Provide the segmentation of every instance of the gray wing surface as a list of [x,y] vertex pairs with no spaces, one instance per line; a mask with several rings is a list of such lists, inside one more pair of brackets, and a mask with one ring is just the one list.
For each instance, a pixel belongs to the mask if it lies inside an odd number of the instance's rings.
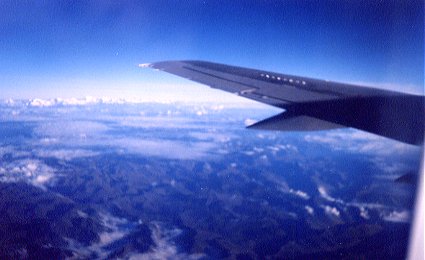
[[424,140],[425,96],[414,95],[366,87],[333,82],[233,66],[202,61],[165,61],[144,65],[156,69],[174,74],[187,79],[267,104],[284,109],[282,113],[254,124],[248,128],[290,131],[303,131],[322,130],[345,127],[351,127],[414,145],[422,145]]

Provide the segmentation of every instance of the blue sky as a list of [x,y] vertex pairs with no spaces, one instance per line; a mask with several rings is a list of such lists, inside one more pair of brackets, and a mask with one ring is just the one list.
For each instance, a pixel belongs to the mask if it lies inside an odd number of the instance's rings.
[[179,59],[200,59],[291,74],[345,82],[365,84],[411,92],[423,92],[424,82],[424,14],[423,1],[229,1],[28,1],[17,1],[1,0],[0,5],[0,98],[38,98],[100,96],[125,97],[160,97],[197,99],[201,96],[212,99],[234,99],[228,94],[224,94],[171,75],[137,67],[139,63]]

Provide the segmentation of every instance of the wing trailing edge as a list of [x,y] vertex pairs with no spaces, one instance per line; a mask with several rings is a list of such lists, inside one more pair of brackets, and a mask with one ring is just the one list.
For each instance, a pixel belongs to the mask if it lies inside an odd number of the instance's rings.
[[305,131],[326,130],[346,127],[350,127],[376,134],[410,144],[421,145],[424,139],[424,119],[423,121],[424,98],[417,96],[400,95],[400,96],[365,97],[303,103],[288,105],[285,112],[259,122],[249,127],[256,129],[290,131]]

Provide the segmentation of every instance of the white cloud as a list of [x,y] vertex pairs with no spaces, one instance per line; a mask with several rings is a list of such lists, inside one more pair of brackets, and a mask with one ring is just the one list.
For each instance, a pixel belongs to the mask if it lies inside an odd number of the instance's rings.
[[204,133],[211,130],[210,126],[206,126],[202,118],[195,118],[188,116],[180,116],[181,113],[190,113],[186,111],[181,112],[179,108],[175,108],[175,110],[170,111],[168,110],[164,112],[160,111],[156,111],[154,115],[146,115],[145,112],[142,112],[138,115],[114,116],[109,116],[102,115],[101,119],[107,120],[115,122],[121,126],[125,126],[141,128],[145,129],[148,128],[152,128],[179,129],[189,129],[194,130],[201,129],[200,133]]
[[319,192],[322,197],[328,200],[333,201],[334,199],[330,197],[327,193],[326,189],[322,186],[319,186],[318,189]]
[[215,105],[211,105],[210,109],[213,111],[221,111],[225,109],[225,106],[222,104],[219,104]]
[[420,148],[376,135],[366,132],[354,129],[338,129],[324,132],[320,132],[309,134],[304,137],[305,141],[315,143],[320,143],[328,145],[335,150],[340,150],[366,154],[371,155],[377,155],[386,156],[394,154],[411,153],[420,151]]
[[118,139],[112,139],[105,141],[107,145],[125,150],[130,153],[133,153],[172,159],[203,159],[213,155],[213,152],[217,146],[214,142],[182,142],[173,140],[153,139],[146,140],[138,138],[120,138]]
[[264,150],[264,148],[262,148],[254,147],[253,150],[258,153],[262,153]]
[[213,141],[216,142],[224,143],[228,142],[237,136],[230,134],[219,133],[213,132],[201,131],[203,132],[192,132],[191,131],[190,136],[195,138],[199,140]]
[[[122,238],[126,235],[130,233],[130,224],[127,219],[115,217],[108,213],[101,213],[99,215],[101,223],[104,229],[99,235],[99,241],[98,241],[87,247],[83,246],[78,242],[68,238],[64,238],[68,243],[68,248],[74,253],[74,257],[78,259],[83,258],[92,258],[95,253],[99,259],[106,259],[110,252],[104,248],[106,246]],[[81,217],[86,218],[87,214],[83,212],[77,212]]]
[[88,218],[88,214],[80,210],[77,210],[77,214],[81,217],[84,218]]
[[175,188],[176,182],[173,178],[170,182],[170,184],[173,188],[174,186]]
[[267,148],[273,152],[277,152],[280,151],[280,147],[278,146],[267,146]]
[[117,230],[112,230],[108,232],[102,232],[99,236],[100,242],[99,240],[99,245],[107,245],[124,237],[127,233],[123,231]]
[[60,140],[65,142],[68,140],[72,139],[71,143],[77,140],[82,140],[88,137],[93,136],[97,136],[102,133],[109,129],[107,126],[101,123],[91,121],[75,120],[66,120],[61,121],[51,121],[40,123],[38,127],[35,128],[34,132],[43,140],[56,140]]
[[253,119],[247,118],[244,122],[245,126],[249,126],[254,124],[258,122],[258,121]]
[[[61,98],[39,99],[41,98],[30,99],[27,103],[28,106],[35,107],[40,107],[63,106],[81,106],[99,104],[121,104],[128,103],[132,104],[137,103],[144,103],[148,101],[146,99],[138,98],[121,98],[101,97],[97,97],[87,96],[83,98]],[[15,102],[6,103],[10,105],[15,105]]]
[[[104,124],[91,121],[77,120],[69,121],[50,121],[41,123],[35,130],[36,135],[40,138],[38,142],[35,142],[35,148],[34,153],[42,157],[55,157],[62,160],[70,160],[79,157],[85,157],[94,156],[99,153],[91,150],[87,147],[99,146],[126,152],[150,156],[174,159],[201,159],[218,154],[219,142],[228,142],[232,136],[223,134],[207,133],[194,132],[194,135],[198,138],[191,142],[169,139],[153,138],[147,139],[138,135],[134,136],[124,137],[115,136],[106,132],[112,128]],[[170,124],[162,122],[157,118],[153,119],[154,125],[161,127],[165,125],[171,126]],[[58,142],[66,148],[56,149]],[[176,121],[172,125],[184,125],[186,124]],[[127,122],[133,122],[132,120]]]
[[298,148],[295,146],[291,144],[288,144],[284,145],[276,145],[282,150],[294,152],[298,152]]
[[284,180],[278,179],[271,175],[267,177],[266,178],[275,183],[277,187],[277,189],[284,193],[294,195],[305,200],[311,199],[310,198],[310,194],[309,196],[306,192],[299,190],[297,190],[290,188],[288,184]]
[[330,215],[328,216],[332,216],[339,217],[340,216],[340,212],[336,207],[332,207],[327,205],[326,206],[322,206],[324,209],[326,214]]
[[255,152],[253,151],[243,151],[242,153],[246,155],[251,156],[255,154]]
[[118,218],[113,216],[109,214],[106,214],[102,213],[104,214],[99,214],[100,217],[103,225],[105,229],[105,231],[99,234],[100,241],[95,245],[101,247],[109,244],[123,237],[127,234],[129,233],[129,229],[123,228],[128,222],[126,219],[122,218]]
[[163,115],[149,116],[140,115],[142,116],[127,116],[123,118],[119,118],[115,117],[111,118],[106,118],[118,122],[122,126],[134,127],[147,128],[160,128],[183,129],[201,129],[205,130],[205,126],[201,125],[199,121],[192,118],[183,117],[177,116]]
[[353,129],[340,129],[319,133],[309,134],[304,137],[305,141],[312,143],[317,143],[329,146],[332,150],[363,154],[368,156],[368,160],[374,164],[383,171],[390,174],[411,169],[412,165],[410,164],[402,163],[398,160],[391,160],[395,155],[413,158],[418,156],[421,152],[421,148],[420,147],[407,144],[362,131]]
[[209,113],[205,110],[200,110],[196,112],[196,115],[200,116],[208,114]]
[[55,104],[54,100],[48,100],[38,99],[34,99],[28,102],[30,103],[28,105],[35,107],[47,107],[51,106]]
[[382,217],[385,221],[394,222],[399,222],[406,223],[410,222],[411,218],[411,215],[409,211],[405,210],[401,211],[393,211],[389,213],[385,214],[382,215]]
[[39,184],[43,184],[47,182],[49,179],[50,181],[51,176],[49,175],[38,175],[37,177],[36,175],[35,181],[34,179],[35,183]]
[[382,157],[383,158],[379,157],[371,159],[374,164],[385,173],[382,175],[377,175],[373,177],[384,179],[391,179],[393,180],[399,177],[401,172],[408,172],[410,168],[411,170],[411,165],[407,165],[403,163],[396,161],[392,160],[388,160],[388,158]]
[[[131,232],[131,226],[143,224],[142,222],[134,223],[129,223],[126,219],[116,217],[105,213],[100,215],[101,221],[104,228],[103,232],[99,234],[99,241],[87,247],[85,247],[72,239],[66,238],[68,242],[68,248],[74,252],[74,258],[91,258],[95,254],[97,257],[102,259],[107,258],[110,251],[105,247],[123,238]],[[136,252],[130,252],[123,256],[124,259],[199,259],[205,256],[202,254],[187,254],[179,251],[178,246],[175,244],[174,239],[181,234],[181,230],[176,228],[170,229],[163,228],[160,222],[151,222],[149,226],[153,243],[147,252],[142,253]],[[87,214],[83,213],[83,217]]]
[[6,146],[0,146],[0,157],[5,156],[3,155],[9,154],[13,156],[11,157],[26,157],[30,156],[30,152],[26,151],[21,151],[12,146],[8,145]]
[[[381,218],[386,221],[395,222],[410,222],[410,212],[407,210],[398,211],[396,210],[390,211],[391,207],[382,204],[376,203],[347,202],[340,199],[335,198],[329,195],[326,190],[323,186],[319,186],[318,189],[320,196],[328,201],[336,203],[345,207],[354,207],[359,209],[359,213],[362,218],[366,219],[370,219],[369,211],[372,210],[379,212]],[[340,211],[336,207],[324,206],[320,206],[325,209],[325,212],[329,215],[340,216]]]
[[39,187],[43,188],[46,183],[53,178],[55,173],[54,169],[46,165],[38,160],[28,159],[24,159],[0,164],[0,173],[3,173],[0,177],[0,182],[18,182],[22,181],[33,185]]
[[310,199],[310,197],[307,193],[300,190],[296,190],[290,189],[289,192],[290,193],[295,195],[301,198],[306,200]]
[[322,143],[330,145],[333,149],[340,150],[347,150],[355,151],[362,150],[366,151],[371,149],[370,144],[376,141],[381,144],[385,143],[385,138],[372,134],[363,131],[352,129],[339,129],[325,132],[321,132],[305,135],[304,139],[308,142]]
[[52,157],[56,158],[60,160],[66,160],[68,161],[77,158],[86,157],[90,157],[98,155],[100,153],[94,151],[79,149],[65,149],[49,150],[43,149],[45,150],[36,150],[36,152],[37,156],[42,157]]
[[365,207],[361,207],[359,208],[360,212],[360,216],[365,219],[369,219],[370,217],[368,212]]
[[319,192],[321,197],[328,201],[333,202],[344,204],[344,201],[340,199],[335,198],[329,195],[327,192],[326,188],[324,186],[320,186],[320,184],[317,189],[318,189]]
[[322,143],[326,144],[333,145],[339,142],[334,138],[328,136],[316,135],[307,135],[304,137],[305,141],[310,142]]
[[313,215],[314,213],[314,209],[310,206],[307,205],[306,204],[305,209],[310,215]]
[[[397,212],[399,211],[394,211],[389,214],[387,212],[392,208],[383,204],[375,203],[348,202],[346,202],[341,199],[332,197],[327,192],[324,186],[318,186],[318,190],[321,197],[330,202],[336,203],[344,207],[351,207],[358,208],[360,216],[365,219],[370,219],[369,211],[373,210],[378,212],[384,220],[396,222],[398,219],[398,222],[406,222],[406,215],[409,211],[405,211]],[[340,212],[334,207],[325,206],[327,207],[322,206],[328,214],[339,215]]]
[[356,207],[360,209],[361,208],[379,210],[385,209],[388,207],[382,204],[374,203],[364,203],[354,202],[350,202],[345,204],[348,206]]
[[129,255],[129,259],[159,259],[157,260],[166,259],[200,259],[205,256],[202,254],[188,254],[179,252],[177,247],[173,241],[174,238],[181,234],[181,230],[177,229],[166,230],[157,222],[153,222],[151,225],[151,230],[152,232],[151,237],[155,245],[151,247],[149,251],[145,253],[137,254],[137,253]]

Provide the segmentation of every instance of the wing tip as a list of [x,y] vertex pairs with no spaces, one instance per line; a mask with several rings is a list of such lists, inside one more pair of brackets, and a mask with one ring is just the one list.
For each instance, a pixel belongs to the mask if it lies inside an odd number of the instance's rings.
[[152,67],[153,64],[151,63],[141,63],[143,64],[138,64],[138,67],[143,68],[148,68]]

